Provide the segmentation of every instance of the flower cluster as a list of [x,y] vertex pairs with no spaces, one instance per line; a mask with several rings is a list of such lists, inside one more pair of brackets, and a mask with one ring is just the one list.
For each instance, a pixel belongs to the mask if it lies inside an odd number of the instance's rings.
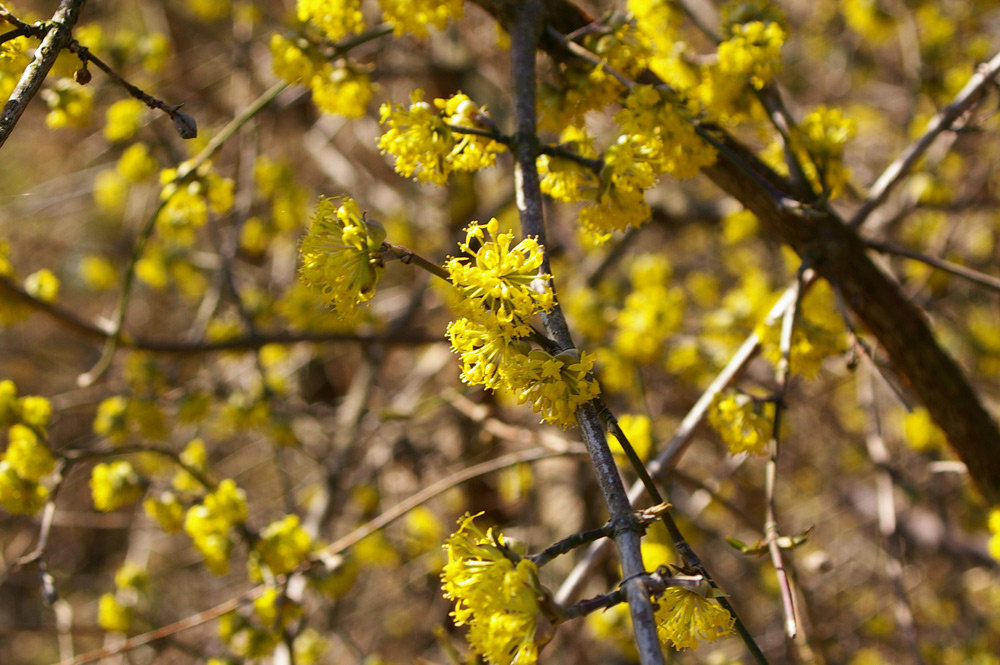
[[[845,332],[844,321],[834,301],[833,290],[823,281],[802,299],[792,335],[790,354],[790,370],[809,379],[817,377],[825,359],[843,352],[845,348]],[[756,332],[760,338],[764,356],[776,366],[781,357],[780,342],[781,320],[770,322],[766,321],[757,326]]]
[[513,393],[521,403],[530,401],[534,410],[546,421],[566,427],[572,426],[577,408],[598,395],[599,388],[589,375],[593,367],[593,355],[572,350],[554,355],[542,349],[532,349],[527,339],[533,332],[529,319],[555,306],[554,296],[548,282],[552,276],[538,273],[543,261],[543,249],[534,238],[526,238],[512,248],[513,234],[498,232],[498,222],[494,218],[486,224],[473,223],[467,229],[466,240],[459,246],[468,256],[451,258],[445,266],[460,296],[457,306],[461,317],[449,325],[447,334],[454,351],[460,355],[463,364],[462,380],[469,384]]
[[708,417],[709,425],[717,432],[732,454],[746,453],[763,454],[773,432],[773,403],[763,402],[737,390],[728,390],[716,394],[709,408]]
[[203,502],[192,507],[187,511],[184,522],[184,530],[192,539],[195,546],[204,557],[206,565],[211,572],[222,576],[229,570],[229,555],[232,545],[230,534],[232,528],[245,522],[247,517],[247,506],[245,493],[230,479],[224,479],[213,492],[205,496]]
[[109,512],[135,501],[142,497],[146,487],[145,481],[137,472],[131,463],[125,460],[116,460],[111,462],[98,464],[92,469],[90,484],[94,506],[98,511]]
[[[575,202],[584,198],[584,192],[597,189],[599,182],[598,177],[591,168],[570,157],[546,155],[538,156],[537,165],[541,179],[540,186],[543,193],[557,200],[568,202]],[[593,137],[589,135],[585,129],[571,125],[563,130],[559,139],[559,146],[576,154],[583,158],[592,160],[598,157],[593,145]]]
[[227,213],[234,205],[234,182],[214,172],[207,161],[194,173],[183,180],[178,181],[179,170],[172,168],[163,170],[160,174],[160,181],[163,186],[161,193],[162,207],[156,219],[156,227],[161,237],[184,247],[190,247],[195,242],[195,231],[206,224],[210,212],[220,215]]
[[67,127],[76,128],[86,127],[89,122],[93,104],[93,93],[91,89],[83,86],[70,79],[59,79],[40,93],[50,109],[46,117],[46,125],[54,129]]
[[48,499],[49,490],[41,481],[56,469],[56,459],[46,440],[48,427],[52,412],[50,403],[44,398],[37,396],[18,397],[16,385],[11,380],[2,380],[0,384],[0,427],[7,427],[7,448],[0,457],[0,506],[14,514],[33,514],[39,511]]
[[624,306],[616,319],[617,328],[613,345],[618,354],[639,363],[650,363],[660,358],[667,338],[678,330],[682,324],[686,297],[681,286],[670,286],[671,267],[663,255],[645,254],[639,256],[633,261],[630,271],[632,290],[626,297]]
[[677,650],[685,648],[697,649],[699,640],[714,641],[731,633],[735,623],[734,617],[726,610],[696,592],[678,587],[668,587],[661,596],[655,599],[656,606],[655,615],[659,637],[663,643],[668,643]]
[[660,175],[667,173],[679,178],[690,178],[715,161],[716,151],[698,136],[691,122],[697,112],[697,105],[692,102],[673,99],[666,93],[651,86],[636,86],[624,101],[624,108],[614,115],[621,131],[619,138],[605,153],[598,185],[590,190],[585,190],[582,197],[593,201],[581,210],[580,220],[585,230],[597,241],[606,240],[612,231],[621,231],[630,226],[639,226],[649,218],[649,208],[644,197],[644,191],[656,184]]
[[290,83],[303,83],[311,88],[313,101],[321,112],[351,118],[358,118],[365,114],[374,87],[367,70],[346,58],[333,62],[305,40],[292,40],[276,33],[272,36],[270,44],[274,72],[280,78]]
[[312,548],[312,539],[300,524],[298,516],[292,514],[270,524],[261,531],[259,540],[255,546],[251,562],[251,566],[258,567],[262,564],[266,566],[272,575],[281,575],[291,572],[303,561]]
[[148,591],[149,579],[148,571],[137,564],[127,561],[117,572],[115,576],[116,593],[109,592],[102,595],[99,600],[98,617],[98,622],[101,627],[110,632],[127,633],[131,626],[133,610]]
[[531,665],[537,661],[539,648],[551,638],[557,616],[537,577],[537,568],[533,562],[518,555],[506,544],[502,535],[490,529],[485,533],[473,523],[476,516],[466,514],[459,522],[459,529],[449,537],[444,547],[448,561],[441,574],[444,596],[456,602],[452,615],[457,626],[469,625],[468,640],[474,651],[494,665]]
[[382,247],[386,233],[378,222],[367,219],[354,200],[348,197],[333,199],[323,197],[318,202],[307,234],[301,242],[300,251],[301,261],[300,276],[303,282],[319,293],[323,301],[334,308],[341,317],[353,319],[357,312],[357,305],[372,299],[375,288],[384,271],[382,259]]
[[444,29],[451,20],[460,18],[463,14],[463,0],[379,0],[385,20],[393,26],[395,36],[399,37],[406,33],[410,33],[418,37],[427,37],[429,33],[428,26],[440,29]]
[[786,35],[784,30],[778,22],[755,21],[732,26],[730,37],[718,45],[719,70],[723,75],[745,77],[758,90],[767,85],[782,68],[781,51]]
[[424,90],[417,89],[411,93],[410,107],[387,103],[380,107],[380,123],[388,126],[388,130],[378,139],[378,146],[383,153],[388,152],[395,157],[395,170],[404,177],[416,177],[419,181],[445,185],[451,172],[472,172],[494,165],[497,154],[505,149],[503,145],[489,138],[469,133],[461,133],[460,129],[487,131],[491,128],[486,108],[477,106],[467,95],[459,93],[447,99],[435,99],[433,104],[424,101]]
[[300,21],[308,23],[320,30],[324,37],[335,42],[347,36],[361,33],[365,26],[360,0],[297,0],[297,16]]
[[544,130],[559,131],[570,125],[583,126],[586,113],[600,110],[618,99],[624,90],[623,85],[609,72],[608,68],[635,78],[645,67],[649,54],[648,44],[630,23],[623,23],[611,31],[585,35],[581,45],[602,60],[597,66],[581,61],[563,62],[558,73],[558,82],[540,87],[539,94],[539,127]]

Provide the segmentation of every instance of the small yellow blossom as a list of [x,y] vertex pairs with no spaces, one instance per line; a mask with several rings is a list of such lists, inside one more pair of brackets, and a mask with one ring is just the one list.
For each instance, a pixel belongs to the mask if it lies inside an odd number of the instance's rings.
[[22,424],[13,424],[8,431],[8,446],[3,458],[18,475],[26,480],[36,482],[54,470],[56,461],[49,449],[39,437],[34,430]]
[[773,404],[756,401],[751,396],[732,390],[717,393],[711,404],[708,415],[708,422],[718,433],[733,454],[745,452],[762,454],[773,433],[773,416],[766,414],[773,411]]
[[782,70],[781,48],[785,40],[785,32],[779,23],[755,21],[732,26],[732,36],[718,45],[719,71],[726,76],[738,76],[747,78],[756,89],[761,89],[771,81],[775,75]]
[[47,488],[35,481],[29,480],[20,476],[7,460],[0,460],[0,503],[9,513],[31,515],[37,513],[45,504],[49,495]]
[[463,13],[463,0],[379,0],[386,21],[393,25],[395,36],[399,37],[406,33],[410,33],[418,37],[427,37],[429,33],[428,26],[440,29],[445,28],[450,20],[460,18]]
[[552,277],[547,274],[540,274],[539,270],[544,260],[544,249],[535,238],[525,238],[512,248],[513,233],[499,233],[499,222],[494,218],[485,224],[473,223],[466,228],[466,239],[458,245],[467,256],[452,258],[445,265],[452,282],[460,291],[462,298],[460,309],[473,318],[484,310],[494,315],[496,323],[504,330],[517,337],[531,333],[526,323],[534,314],[551,309],[554,305],[554,297],[548,282]]
[[50,269],[42,269],[27,276],[24,281],[24,287],[26,292],[39,300],[49,303],[55,302],[58,296],[60,281]]
[[360,0],[297,0],[297,16],[300,21],[307,22],[321,31],[324,36],[331,41],[335,42],[347,36],[361,33],[365,26]]
[[445,545],[448,561],[441,574],[444,596],[456,602],[452,615],[457,626],[469,625],[468,640],[473,649],[493,665],[531,665],[537,661],[539,648],[551,639],[556,619],[554,605],[539,582],[535,564],[511,551],[505,544],[503,536],[491,529],[484,533],[474,524],[475,517],[467,514],[459,522],[459,529],[449,537]]
[[307,532],[300,526],[299,519],[295,514],[287,516],[265,527],[255,548],[255,552],[274,575],[281,575],[292,571],[301,563],[312,548],[312,541]]
[[300,275],[303,282],[319,294],[326,304],[333,307],[341,317],[350,319],[356,315],[358,305],[372,299],[376,286],[384,271],[381,252],[386,231],[377,223],[367,219],[353,199],[345,197],[341,199],[321,198],[316,207],[309,230],[300,247],[301,264]]
[[115,102],[108,109],[106,113],[106,122],[104,130],[104,137],[113,142],[122,141],[132,138],[140,127],[146,107],[142,102],[130,97]]
[[658,633],[662,642],[668,643],[677,650],[685,648],[697,649],[699,638],[706,641],[714,641],[731,633],[734,627],[735,619],[728,611],[697,593],[678,587],[668,587],[663,595],[654,600],[657,606],[655,613]]
[[109,592],[102,595],[99,600],[98,615],[98,624],[108,632],[125,633],[129,630],[131,623],[131,608],[124,605],[118,601],[114,593]]
[[95,508],[103,512],[110,512],[119,507],[138,500],[142,495],[145,489],[144,482],[128,461],[122,460],[117,460],[112,462],[97,464],[92,471],[90,485]]
[[443,185],[452,171],[472,172],[495,164],[496,154],[504,149],[503,145],[491,139],[476,135],[457,132],[451,127],[460,127],[483,130],[489,129],[487,109],[479,107],[464,94],[459,93],[447,99],[435,99],[433,104],[423,101],[424,91],[417,89],[411,93],[411,105],[405,109],[399,105],[387,103],[380,107],[380,124],[388,125],[388,130],[378,139],[378,147],[383,153],[387,152],[395,156],[395,170],[404,177],[415,177],[420,181]]

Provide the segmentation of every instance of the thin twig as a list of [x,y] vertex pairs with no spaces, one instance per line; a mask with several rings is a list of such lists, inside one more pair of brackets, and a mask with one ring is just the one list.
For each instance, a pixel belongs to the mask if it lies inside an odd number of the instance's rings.
[[852,228],[857,228],[864,224],[873,211],[885,201],[892,189],[906,177],[921,157],[941,133],[950,130],[955,123],[981,101],[987,88],[1000,73],[1000,52],[980,66],[950,104],[931,119],[923,135],[903,151],[885,170],[871,187],[868,198],[853,216],[848,224]]
[[876,469],[877,514],[879,530],[886,543],[887,559],[885,565],[885,572],[892,586],[895,597],[894,614],[903,638],[909,647],[915,664],[923,665],[924,661],[919,648],[918,632],[903,579],[902,536],[898,526],[894,492],[895,483],[890,468],[891,459],[883,438],[881,413],[875,398],[874,375],[870,372],[858,384],[858,404],[870,414],[866,424],[865,443],[868,454]]
[[791,349],[795,322],[802,299],[802,269],[793,285],[795,296],[792,303],[784,312],[779,340],[779,347],[781,356],[776,368],[777,389],[775,399],[775,409],[771,439],[768,443],[768,461],[765,467],[765,522],[764,531],[770,557],[775,569],[781,593],[783,611],[785,616],[785,633],[788,640],[793,640],[798,632],[794,597],[779,544],[780,530],[778,523],[775,495],[777,476],[777,466],[780,443],[780,433],[782,417],[786,402],[789,381],[791,374]]
[[[107,338],[100,358],[91,370],[77,378],[78,385],[85,387],[93,384],[110,366],[124,322],[135,280],[136,267],[143,254],[147,243],[152,234],[157,218],[173,196],[163,199],[147,220],[136,239],[131,259],[127,267],[118,306],[111,333]],[[280,82],[273,85],[241,113],[230,121],[218,134],[213,137],[198,155],[179,166],[172,184],[178,184],[184,181],[211,158],[222,146],[231,137],[247,122],[275,99],[289,84]]]
[[1000,278],[994,277],[952,262],[941,259],[904,247],[887,242],[870,239],[865,239],[866,245],[872,249],[881,253],[898,255],[924,263],[938,269],[963,278],[996,292],[1000,292]]

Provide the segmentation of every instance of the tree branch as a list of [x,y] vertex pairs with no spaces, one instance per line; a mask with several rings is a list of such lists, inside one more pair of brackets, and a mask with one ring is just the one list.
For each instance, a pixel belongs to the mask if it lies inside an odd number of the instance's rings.
[[49,30],[39,46],[35,51],[33,59],[25,69],[18,83],[0,114],[0,148],[4,144],[31,100],[38,92],[61,51],[66,47],[72,37],[72,29],[78,19],[86,0],[62,0],[57,10],[49,23]]

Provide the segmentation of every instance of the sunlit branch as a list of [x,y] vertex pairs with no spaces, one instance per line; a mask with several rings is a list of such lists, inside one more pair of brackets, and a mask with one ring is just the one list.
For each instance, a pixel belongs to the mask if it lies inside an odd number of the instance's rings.
[[[32,60],[25,69],[17,85],[0,113],[0,147],[5,143],[29,103],[38,92],[59,54],[67,45],[72,37],[72,30],[78,19],[86,0],[61,0],[60,5],[50,21],[46,25],[47,31]],[[4,9],[4,14],[10,14]]]
[[906,177],[926,151],[940,134],[951,129],[956,122],[982,101],[988,87],[993,84],[1000,71],[1000,52],[987,62],[979,66],[973,75],[948,106],[943,109],[930,120],[923,135],[903,151],[883,172],[870,189],[868,198],[848,222],[848,227],[857,228],[864,224],[873,211],[885,201],[892,189]]
[[934,257],[921,252],[887,242],[870,239],[865,239],[867,246],[880,253],[897,255],[912,259],[946,272],[968,280],[978,285],[996,292],[1000,292],[1000,279],[949,261]]
[[768,443],[768,460],[765,466],[765,520],[764,531],[769,554],[777,576],[785,619],[785,635],[790,640],[794,640],[798,632],[795,603],[793,593],[779,543],[780,529],[777,519],[777,511],[775,494],[777,482],[777,466],[780,443],[781,427],[791,373],[791,352],[794,328],[802,300],[804,266],[798,271],[796,282],[792,286],[794,296],[792,304],[786,309],[782,318],[779,340],[780,359],[775,369],[777,388],[774,400],[774,413],[772,435]]

